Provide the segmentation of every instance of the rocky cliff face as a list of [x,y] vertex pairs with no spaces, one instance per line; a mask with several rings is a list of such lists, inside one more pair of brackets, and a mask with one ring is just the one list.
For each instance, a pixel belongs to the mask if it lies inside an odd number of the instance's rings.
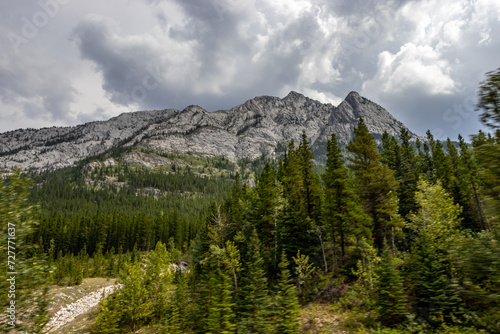
[[123,114],[104,122],[94,122],[72,127],[17,130],[0,134],[0,168],[9,169],[16,167],[38,171],[68,166],[78,161],[104,152],[114,147],[131,146],[138,146],[165,153],[193,153],[211,156],[224,156],[233,161],[243,158],[255,158],[262,155],[275,156],[277,146],[293,139],[297,142],[304,130],[314,148],[325,144],[333,131],[340,142],[346,144],[352,139],[352,132],[359,118],[363,117],[370,131],[376,136],[380,135],[385,131],[394,136],[398,135],[404,125],[389,114],[385,109],[352,91],[338,107],[321,103],[296,92],[291,92],[283,99],[267,96],[257,97],[231,109],[212,112],[208,112],[198,106],[190,106],[181,111],[170,109],[158,111],[143,111]]

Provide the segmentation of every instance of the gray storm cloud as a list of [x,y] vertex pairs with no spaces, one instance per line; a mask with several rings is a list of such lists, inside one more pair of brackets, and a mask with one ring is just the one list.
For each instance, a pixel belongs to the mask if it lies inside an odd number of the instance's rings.
[[[136,0],[125,3],[117,0],[106,2],[73,0],[58,7],[58,11],[17,54],[7,38],[0,40],[0,47],[6,51],[0,58],[0,118],[5,121],[0,131],[23,126],[23,118],[45,125],[58,120],[60,124],[73,124],[79,121],[110,117],[124,111],[172,108],[181,109],[190,104],[197,104],[209,110],[228,108],[260,95],[284,96],[292,89],[323,102],[337,103],[353,89],[386,108],[420,135],[428,128],[454,138],[459,133],[466,135],[476,132],[480,125],[469,107],[484,73],[498,67],[500,4],[490,0],[462,2],[449,1],[399,1],[383,2],[311,0],[307,1],[227,0],[200,1],[190,0]],[[0,4],[0,34],[22,34],[23,24],[45,8],[37,3],[4,4]],[[45,5],[58,0],[43,0]]]

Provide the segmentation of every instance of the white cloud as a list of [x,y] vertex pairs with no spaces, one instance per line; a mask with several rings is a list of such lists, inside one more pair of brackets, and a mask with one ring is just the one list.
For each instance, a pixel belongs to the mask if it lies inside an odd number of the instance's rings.
[[[30,117],[30,124],[70,124],[95,117],[109,117],[125,111],[172,107],[180,109],[190,104],[198,104],[210,110],[231,107],[257,95],[286,95],[289,90],[296,90],[321,101],[337,104],[353,89],[386,107],[405,106],[398,118],[419,109],[419,101],[430,101],[428,110],[438,114],[473,93],[484,73],[497,67],[500,47],[500,2],[496,0],[461,1],[445,0],[366,2],[359,0],[328,1],[324,0],[138,0],[122,1],[72,0],[25,46],[19,56],[12,55],[7,39],[0,40],[0,48],[5,51],[0,57],[0,119],[12,119],[16,113],[22,113],[17,127],[23,127],[22,117]],[[23,16],[29,17],[41,9],[36,3],[10,2],[9,5],[0,3],[0,35],[21,31]],[[146,92],[143,98],[133,99],[133,92]],[[411,122],[427,123],[427,115]],[[73,40],[67,37],[77,28]],[[419,97],[413,101],[407,99],[409,95]]]
[[394,54],[386,51],[379,54],[378,63],[378,70],[375,76],[371,79],[364,82],[363,87],[363,92],[372,96],[384,93],[400,94],[406,92],[416,89],[423,91],[431,95],[442,94],[451,94],[456,91],[457,85],[450,76],[450,67],[447,61],[440,58],[440,54],[428,46],[419,46],[409,43],[402,46],[398,53]]

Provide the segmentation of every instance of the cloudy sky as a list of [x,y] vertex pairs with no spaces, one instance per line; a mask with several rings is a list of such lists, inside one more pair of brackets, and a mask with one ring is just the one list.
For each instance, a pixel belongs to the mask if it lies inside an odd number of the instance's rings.
[[0,0],[0,132],[21,128],[70,125],[96,120],[103,120],[128,111],[172,108],[181,109],[194,103],[210,111],[229,108],[259,95],[286,96],[291,89],[320,101],[338,105],[350,91],[355,91],[384,107],[416,133],[422,135],[430,128],[438,138],[456,138],[458,133],[468,136],[481,128],[474,106],[478,87],[486,72],[500,67],[500,2],[496,0],[365,1],[361,0],[100,0],[54,0],[20,1]]

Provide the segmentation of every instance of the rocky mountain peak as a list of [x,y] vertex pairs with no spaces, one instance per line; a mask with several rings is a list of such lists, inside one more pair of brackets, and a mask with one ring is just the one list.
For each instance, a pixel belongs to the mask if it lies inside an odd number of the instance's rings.
[[290,91],[286,97],[282,100],[294,100],[308,98],[302,94],[295,91]]
[[345,102],[350,104],[353,108],[355,108],[369,101],[365,98],[359,95],[360,94],[354,91],[353,91],[349,93],[345,99]]
[[197,105],[189,105],[180,112],[183,113],[206,113],[207,111],[201,107]]
[[333,131],[341,144],[346,144],[353,138],[353,129],[357,124],[359,117],[363,117],[368,128],[377,137],[385,131],[396,137],[404,126],[382,107],[361,96],[356,92],[351,92],[338,107],[311,99],[298,92],[292,91],[284,98],[268,96],[256,97],[230,109],[208,112],[198,105],[191,105],[180,111],[172,109],[139,112],[123,114],[108,121],[88,123],[74,127],[18,130],[0,134],[0,169],[9,169],[16,167],[38,171],[68,166],[85,158],[91,157],[111,149],[126,146],[142,147],[162,153],[199,154],[205,156],[223,156],[234,162],[243,158],[253,159],[264,155],[270,157],[276,157],[276,148],[292,139],[299,143],[301,134],[305,132],[313,148],[320,152],[324,152],[324,148]]

